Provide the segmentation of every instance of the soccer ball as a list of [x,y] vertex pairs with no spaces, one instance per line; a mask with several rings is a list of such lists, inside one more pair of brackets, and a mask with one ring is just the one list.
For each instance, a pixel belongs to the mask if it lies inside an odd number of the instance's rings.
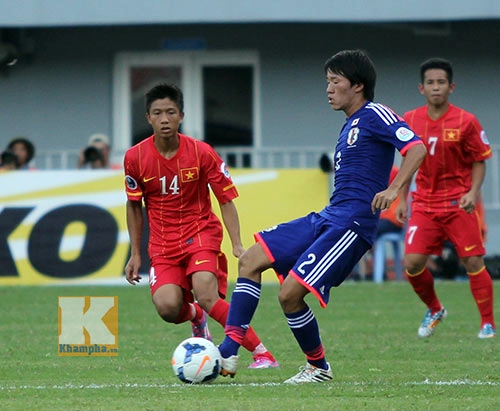
[[205,383],[215,380],[219,374],[221,367],[221,356],[217,347],[210,341],[206,339],[197,337],[190,337],[181,342],[174,351],[172,358],[172,365],[175,375],[183,382],[192,384]]

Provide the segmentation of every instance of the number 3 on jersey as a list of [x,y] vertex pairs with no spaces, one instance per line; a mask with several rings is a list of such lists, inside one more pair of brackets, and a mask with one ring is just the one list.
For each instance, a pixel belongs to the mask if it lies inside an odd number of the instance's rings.
[[340,168],[341,157],[341,153],[340,151],[336,153],[335,160],[335,167],[334,167],[337,172]]
[[164,176],[160,178],[161,184],[161,192],[163,195],[174,194],[179,194],[180,189],[178,183],[178,177],[179,176],[175,175],[170,183],[167,190],[167,185],[168,183],[166,177],[167,176]]

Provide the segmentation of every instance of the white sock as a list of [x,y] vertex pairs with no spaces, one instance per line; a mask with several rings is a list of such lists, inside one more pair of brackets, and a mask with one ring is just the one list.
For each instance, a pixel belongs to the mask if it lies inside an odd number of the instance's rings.
[[252,353],[253,356],[259,355],[264,353],[268,351],[265,346],[261,342],[254,350]]

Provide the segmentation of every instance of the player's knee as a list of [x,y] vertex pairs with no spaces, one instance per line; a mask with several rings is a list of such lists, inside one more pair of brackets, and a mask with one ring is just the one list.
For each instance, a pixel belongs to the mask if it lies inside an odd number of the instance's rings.
[[479,271],[485,266],[484,261],[484,259],[480,256],[469,256],[471,257],[466,257],[461,259],[461,261],[465,268],[468,274],[469,273],[475,273]]
[[290,295],[286,293],[284,293],[281,289],[280,292],[278,296],[279,303],[281,307],[284,312],[288,312],[287,308],[290,306]]
[[261,245],[257,243],[251,247],[239,258],[238,265],[238,276],[249,279],[256,282],[261,282],[261,275],[262,271],[271,267],[271,264],[268,258],[262,249]]
[[404,265],[406,270],[411,274],[415,274],[423,270],[425,266],[426,260],[426,259],[415,258],[412,256],[408,255],[404,257]]
[[241,277],[245,278],[249,278],[251,279],[255,270],[254,265],[251,258],[249,256],[246,252],[239,258],[238,263],[238,276]]
[[217,277],[213,273],[209,272],[200,272],[194,274],[192,279],[193,289],[197,301],[200,306],[208,313],[219,298],[218,289],[218,284]]
[[160,302],[155,302],[155,306],[158,313],[161,318],[165,321],[169,323],[175,323],[177,318],[179,314],[179,307],[175,304],[170,303],[172,302],[166,301],[158,301]]
[[197,294],[197,301],[200,307],[206,312],[210,312],[213,307],[219,299],[220,298],[216,289],[213,290],[213,291],[209,293]]
[[304,304],[302,298],[299,297],[294,293],[292,291],[285,288],[281,288],[278,298],[282,309],[284,313],[291,313],[299,311],[303,308]]

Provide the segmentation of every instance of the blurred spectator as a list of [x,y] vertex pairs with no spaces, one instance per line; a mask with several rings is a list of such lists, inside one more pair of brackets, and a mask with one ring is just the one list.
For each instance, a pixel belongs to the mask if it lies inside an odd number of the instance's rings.
[[[388,208],[381,211],[378,223],[375,241],[372,249],[373,261],[373,280],[376,282],[382,281],[389,278],[387,272],[389,271],[387,261],[385,249],[385,244],[388,243],[392,244],[393,252],[393,266],[396,278],[398,280],[402,279],[402,255],[400,252],[402,244],[404,240],[404,224],[398,221],[396,212],[400,201],[400,194]],[[398,173],[399,169],[396,165],[393,165],[390,173],[389,184],[390,185]]]
[[17,170],[26,170],[31,169],[30,164],[35,155],[35,147],[31,141],[24,137],[16,137],[11,140],[7,147],[7,150],[13,152],[17,157],[17,164],[18,162]]
[[[396,211],[400,201],[398,196],[396,200],[392,202],[389,208],[381,211],[380,218],[377,231],[376,238],[378,238],[383,234],[391,232],[402,233],[404,224],[400,223],[397,219],[396,215]],[[393,181],[399,169],[397,166],[393,165],[390,175],[389,184]]]
[[112,164],[110,162],[111,146],[109,137],[104,134],[93,134],[89,139],[87,147],[82,150],[79,156],[78,168],[80,169],[84,168],[89,169],[117,169],[122,168],[118,165]]
[[482,192],[480,192],[478,199],[476,203],[476,210],[477,210],[480,223],[481,234],[483,238],[483,241],[486,242],[487,238],[488,231],[488,227],[486,222],[484,206],[482,195]]
[[7,150],[1,153],[0,164],[0,171],[14,170],[18,169],[18,159],[15,153],[9,150]]
[[319,166],[322,171],[326,173],[330,173],[334,171],[333,162],[333,157],[334,153],[322,153],[319,160]]

